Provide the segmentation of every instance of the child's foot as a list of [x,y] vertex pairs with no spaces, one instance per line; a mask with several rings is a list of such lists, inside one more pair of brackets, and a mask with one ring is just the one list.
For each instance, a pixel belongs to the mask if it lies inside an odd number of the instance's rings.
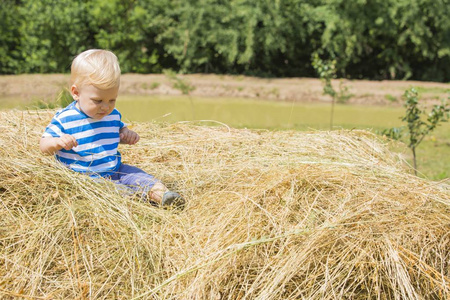
[[180,208],[180,209],[184,208],[185,201],[183,197],[179,194],[175,192],[169,191],[168,191],[164,193],[162,199],[162,206],[172,206],[176,208]]

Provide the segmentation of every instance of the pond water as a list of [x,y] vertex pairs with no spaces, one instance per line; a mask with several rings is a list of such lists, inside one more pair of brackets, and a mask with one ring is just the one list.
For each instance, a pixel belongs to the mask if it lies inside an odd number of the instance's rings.
[[[331,104],[306,104],[243,99],[203,98],[154,96],[150,97],[129,97],[125,96],[118,98],[117,107],[121,112],[125,121],[150,121],[174,123],[180,121],[200,121],[213,124],[219,122],[224,123],[232,127],[243,128],[290,129],[304,130],[309,129],[330,129]],[[333,128],[382,129],[401,125],[400,117],[403,113],[403,108],[397,108],[346,105],[335,105]]]
[[[307,130],[311,129],[326,130],[330,129],[331,104],[294,103],[263,100],[257,100],[233,98],[206,98],[182,96],[129,96],[125,95],[118,98],[117,107],[121,112],[124,120],[128,122],[145,122],[149,121],[173,123],[183,121],[199,122],[206,125],[211,125],[223,123],[231,127],[240,128],[285,129]],[[404,112],[403,108],[382,107],[376,106],[342,105],[335,105],[333,121],[333,128],[380,130],[401,125],[400,118]],[[37,103],[22,103],[16,99],[2,99],[0,101],[0,109],[18,108],[23,109],[36,109]]]

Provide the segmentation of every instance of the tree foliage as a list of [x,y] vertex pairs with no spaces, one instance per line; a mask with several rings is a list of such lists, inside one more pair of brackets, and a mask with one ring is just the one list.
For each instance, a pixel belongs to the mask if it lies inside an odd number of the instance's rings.
[[333,127],[334,109],[335,103],[345,103],[351,98],[351,94],[348,91],[348,87],[345,86],[341,80],[338,91],[334,88],[331,80],[336,77],[336,68],[337,60],[322,60],[317,53],[313,53],[312,66],[316,71],[319,77],[323,83],[323,95],[329,95],[332,99],[331,105],[330,126],[331,131]]
[[66,72],[73,57],[78,53],[89,48],[107,48],[118,54],[124,72],[161,72],[165,68],[188,73],[201,72],[212,73],[236,73],[261,76],[314,76],[315,72],[311,65],[311,57],[315,52],[325,59],[337,61],[336,72],[339,77],[380,79],[412,79],[442,81],[450,81],[450,18],[450,4],[448,0],[272,0],[81,0],[2,0],[0,16],[0,70],[0,74]]
[[19,73],[19,67],[22,57],[19,48],[21,42],[20,33],[20,19],[15,17],[18,15],[18,7],[13,0],[4,0],[0,2],[0,67],[1,73]]
[[[416,175],[417,173],[416,149],[426,136],[432,132],[441,122],[447,122],[450,118],[450,106],[444,99],[440,105],[434,105],[431,110],[427,115],[425,112],[419,105],[419,96],[417,91],[414,87],[410,89],[405,91],[404,95],[405,101],[404,108],[405,106],[405,114],[402,118],[402,122],[406,122],[407,134],[409,139],[408,146],[412,151],[414,168]],[[404,134],[404,127],[392,128],[384,131],[383,134],[394,139],[400,139]]]

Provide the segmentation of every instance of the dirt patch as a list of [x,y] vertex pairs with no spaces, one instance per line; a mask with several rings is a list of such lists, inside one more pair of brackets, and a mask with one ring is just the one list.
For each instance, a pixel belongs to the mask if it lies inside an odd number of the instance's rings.
[[[185,83],[195,88],[190,94],[197,97],[232,97],[295,102],[330,102],[331,98],[323,94],[323,87],[320,79],[302,78],[265,79],[260,78],[241,76],[192,74],[176,76]],[[429,104],[437,103],[441,99],[447,96],[450,89],[450,84],[429,82],[407,81],[390,81],[342,80],[343,84],[348,88],[348,92],[352,95],[348,103],[366,105],[383,105],[398,106],[402,104],[402,96],[405,90],[411,87],[418,87],[423,102]],[[0,99],[21,99],[20,101],[27,102],[39,99],[46,101],[50,101],[56,97],[63,87],[69,87],[69,74],[29,74],[23,75],[0,76]],[[174,80],[163,74],[123,74],[121,81],[120,95],[181,95],[182,91],[174,87]],[[337,90],[341,80],[333,80],[333,85]]]

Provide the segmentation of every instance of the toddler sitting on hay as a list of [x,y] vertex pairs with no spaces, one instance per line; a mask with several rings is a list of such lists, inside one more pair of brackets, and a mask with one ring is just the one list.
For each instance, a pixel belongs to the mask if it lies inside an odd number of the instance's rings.
[[134,166],[121,163],[121,155],[118,149],[118,142],[131,145],[136,144],[140,138],[137,133],[129,129],[121,120],[121,115],[115,107],[120,83],[120,68],[117,57],[111,51],[92,49],[81,53],[73,60],[71,68],[71,86],[70,91],[74,101],[63,109],[57,112],[46,129],[40,141],[40,150],[47,154],[54,154],[59,161],[74,171],[86,174],[92,177],[102,177],[107,178],[118,184],[126,186],[136,192],[140,192],[151,201],[164,206],[174,205],[179,206],[184,205],[184,200],[178,193],[169,191],[166,186],[153,176]]

